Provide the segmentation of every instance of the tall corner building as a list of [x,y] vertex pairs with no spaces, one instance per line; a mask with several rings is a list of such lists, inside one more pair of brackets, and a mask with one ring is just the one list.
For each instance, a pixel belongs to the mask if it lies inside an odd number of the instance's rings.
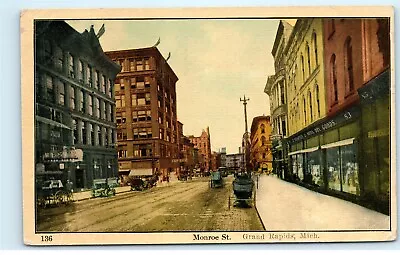
[[175,168],[180,167],[172,160],[179,158],[179,134],[177,116],[176,85],[178,77],[156,47],[105,52],[113,61],[123,68],[117,76],[115,82],[116,115],[119,171],[120,177],[135,176],[149,176],[158,175],[165,179]]
[[105,55],[92,26],[89,30],[79,33],[64,21],[35,21],[35,176],[38,186],[43,181],[51,179],[60,179],[63,183],[67,182],[72,183],[72,189],[77,190],[91,188],[93,184],[93,179],[100,179],[118,176],[117,154],[115,146],[115,139],[116,130],[114,110],[115,104],[113,89],[113,81],[121,68]]

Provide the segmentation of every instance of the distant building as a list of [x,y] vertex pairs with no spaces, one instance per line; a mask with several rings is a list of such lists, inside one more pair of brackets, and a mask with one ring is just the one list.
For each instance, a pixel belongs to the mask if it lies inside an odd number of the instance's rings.
[[287,91],[288,85],[286,69],[287,56],[284,52],[286,45],[287,47],[288,40],[293,29],[292,25],[282,19],[279,24],[272,51],[272,53],[274,60],[275,74],[268,77],[264,92],[269,95],[270,104],[271,120],[272,131],[271,136],[272,145],[273,167],[277,172],[282,173],[281,178],[284,178],[285,170],[287,175],[288,160],[287,151],[288,149],[285,140],[288,135],[288,131],[289,127],[288,122],[288,110]]
[[179,158],[179,140],[177,115],[176,84],[178,77],[156,47],[113,51],[105,53],[123,68],[118,75],[115,82],[116,113],[119,169],[120,175],[140,176],[161,175],[164,180],[173,171],[179,168],[179,163],[174,161]]
[[226,157],[226,167],[231,170],[235,170],[244,169],[244,154],[242,153],[237,153],[235,154],[227,154]]
[[209,128],[208,126],[207,129],[202,131],[201,135],[198,137],[192,136],[194,135],[188,136],[188,137],[195,147],[199,149],[200,154],[202,154],[204,162],[204,171],[208,173],[211,169],[211,146]]
[[89,30],[79,33],[63,21],[35,21],[35,28],[35,146],[36,180],[39,182],[50,178],[61,179],[64,183],[69,181],[72,188],[76,190],[91,188],[93,184],[93,179],[118,177],[117,152],[115,146],[116,141],[115,136],[116,130],[114,110],[115,104],[113,89],[113,80],[121,68],[105,55],[92,26]]
[[[271,129],[270,116],[258,116],[253,119],[251,127],[251,137],[250,160],[253,166],[253,170],[272,171],[272,143],[270,139],[271,133]],[[274,169],[275,172],[278,169]]]
[[221,167],[226,167],[226,148],[224,147],[225,148],[221,148],[219,152],[220,156],[220,161]]

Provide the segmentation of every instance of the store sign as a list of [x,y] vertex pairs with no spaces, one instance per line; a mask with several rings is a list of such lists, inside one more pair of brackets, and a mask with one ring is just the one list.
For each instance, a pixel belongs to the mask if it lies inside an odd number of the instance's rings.
[[358,117],[360,116],[360,111],[359,107],[355,106],[347,110],[336,115],[336,116],[329,120],[323,122],[319,124],[314,127],[307,128],[306,130],[300,133],[300,134],[288,139],[288,144],[293,144],[324,132],[337,126],[343,123],[353,120]]
[[374,138],[386,136],[389,136],[389,129],[378,129],[380,130],[376,130],[370,131],[368,133],[368,138]]
[[385,95],[389,94],[390,89],[389,82],[390,84],[389,78],[390,78],[388,70],[374,79],[369,82],[364,86],[358,89],[361,104],[368,104],[373,103],[376,99]]
[[172,159],[172,163],[183,163],[187,162],[187,159],[185,158],[181,158],[183,159]]
[[54,151],[48,152],[43,154],[43,160],[47,162],[76,162],[83,161],[83,153],[82,149],[77,149],[64,147],[62,151]]

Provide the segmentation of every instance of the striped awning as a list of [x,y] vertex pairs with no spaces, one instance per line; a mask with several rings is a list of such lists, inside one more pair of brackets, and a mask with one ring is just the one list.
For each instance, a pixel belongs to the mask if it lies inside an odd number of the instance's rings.
[[317,150],[318,150],[318,146],[310,148],[309,148],[293,152],[288,153],[289,156],[292,155],[303,153],[308,153],[313,152]]
[[343,140],[328,144],[322,145],[321,148],[323,149],[342,146],[353,144],[355,138],[349,138],[351,139],[347,139]]

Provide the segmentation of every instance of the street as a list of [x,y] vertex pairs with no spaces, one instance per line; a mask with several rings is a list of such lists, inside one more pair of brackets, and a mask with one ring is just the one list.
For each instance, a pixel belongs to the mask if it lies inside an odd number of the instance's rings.
[[122,193],[110,198],[98,198],[75,202],[70,205],[56,208],[50,208],[38,211],[37,220],[37,231],[54,232],[60,231],[65,232],[137,232],[170,231],[262,231],[263,227],[254,207],[248,208],[241,208],[233,207],[232,199],[229,207],[229,197],[233,198],[232,185],[233,176],[224,177],[225,184],[223,188],[213,189],[209,188],[209,178],[200,178],[185,182],[177,182],[161,187],[156,187],[142,192],[138,191]]

